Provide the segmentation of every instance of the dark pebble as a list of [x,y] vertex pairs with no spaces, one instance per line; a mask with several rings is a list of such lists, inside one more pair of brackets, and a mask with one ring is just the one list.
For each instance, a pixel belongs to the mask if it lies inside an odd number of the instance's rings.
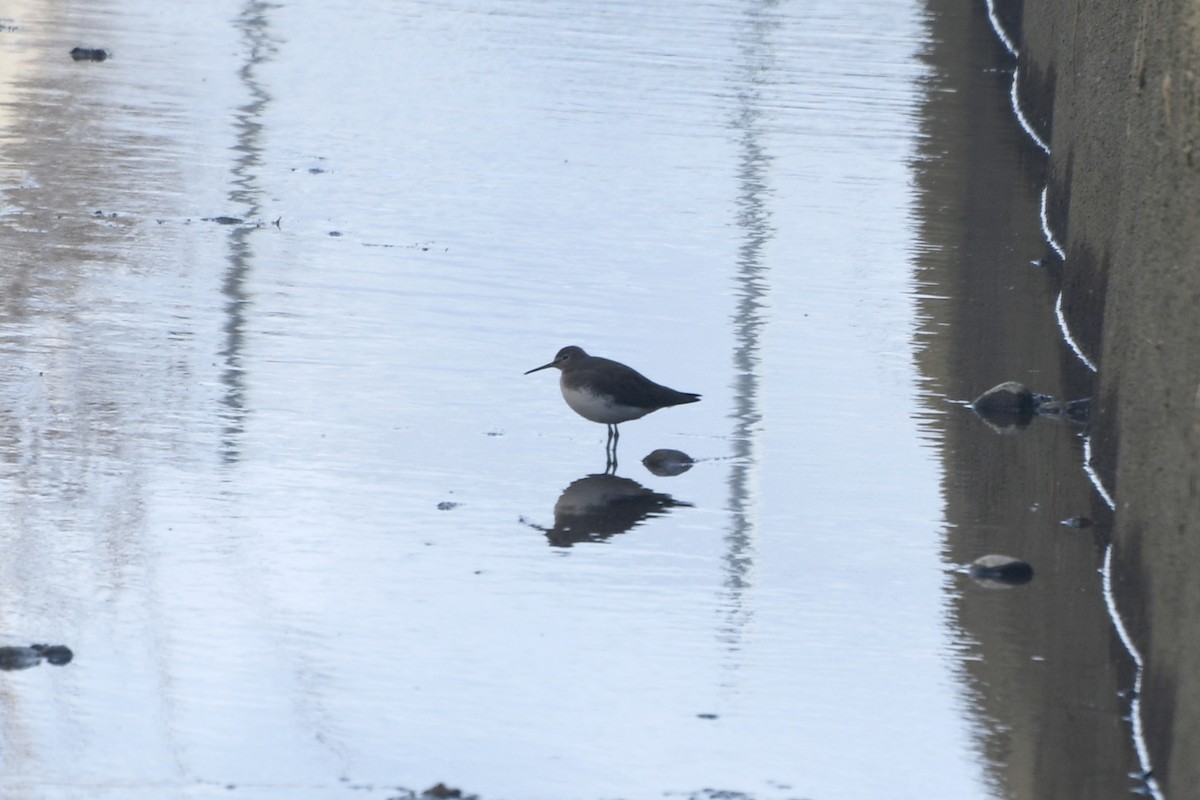
[[110,53],[104,49],[96,48],[91,48],[75,47],[69,52],[74,61],[81,61],[85,60],[101,62],[106,60],[110,57]]
[[1010,586],[1028,583],[1033,578],[1033,567],[1028,563],[1009,556],[999,555],[986,555],[975,560],[968,568],[968,573],[981,584]]
[[979,414],[996,413],[1007,413],[1011,414],[1028,413],[1032,414],[1035,405],[1034,396],[1029,388],[1019,382],[1009,381],[993,387],[982,394],[972,402],[972,406]]
[[655,449],[642,460],[643,465],[652,473],[659,476],[676,476],[689,470],[696,463],[689,455],[680,451],[671,449]]
[[1000,384],[983,393],[971,403],[971,408],[982,418],[993,425],[998,431],[1007,432],[1027,426],[1035,414],[1037,403],[1035,396],[1025,385],[1017,382],[1009,381]]

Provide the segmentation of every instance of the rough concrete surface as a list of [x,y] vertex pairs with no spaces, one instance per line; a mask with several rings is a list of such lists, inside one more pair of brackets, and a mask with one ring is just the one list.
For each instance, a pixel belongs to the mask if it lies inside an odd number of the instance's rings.
[[1167,796],[1186,796],[1200,785],[1200,551],[1200,65],[1200,5],[1192,0],[1055,0],[1047,3],[1005,3],[1004,18],[1021,20],[1020,95],[1026,115],[1051,145],[1051,174],[1047,208],[1051,229],[1065,250],[1063,309],[1069,326],[1085,352],[1099,367],[1099,390],[1092,431],[1095,467],[1115,500],[1113,576],[1118,606],[1146,662],[1143,718],[1155,773]]

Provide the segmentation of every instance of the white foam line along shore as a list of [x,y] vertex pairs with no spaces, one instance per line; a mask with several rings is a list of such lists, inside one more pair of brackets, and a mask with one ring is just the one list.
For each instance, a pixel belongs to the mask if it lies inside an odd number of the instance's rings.
[[1018,93],[1018,86],[1019,68],[1015,68],[1013,74],[1013,78],[1010,92],[1011,102],[1016,118],[1021,126],[1036,145],[1046,154],[1050,155],[1050,148],[1034,129],[1026,117],[1020,105]]
[[1050,227],[1048,217],[1048,186],[1044,186],[1041,195],[1039,212],[1042,231],[1047,241],[1057,254],[1061,260],[1065,261],[1065,252],[1059,243]]
[[[1092,372],[1098,372],[1096,365],[1083,351],[1081,347],[1071,332],[1062,309],[1063,293],[1060,291],[1055,304],[1056,319],[1064,338],[1078,358]],[[1048,195],[1048,187],[1043,187],[1040,205],[1040,220],[1044,237],[1065,264],[1065,252],[1054,235],[1049,224],[1047,209]]]
[[[1019,123],[1034,143],[1048,155],[1050,151],[1048,144],[1042,139],[1029,122],[1020,106],[1018,90],[1019,80],[1019,69],[1014,67],[1010,92],[1010,98],[1014,113]],[[989,20],[997,37],[1014,58],[1019,58],[1019,52],[1014,41],[1010,38],[1000,22],[996,12],[994,0],[986,0]]]
[[1103,484],[1098,474],[1092,466],[1092,452],[1091,439],[1090,435],[1083,436],[1083,446],[1084,466],[1085,472],[1096,490],[1110,509],[1115,511],[1115,504],[1111,495]]
[[997,36],[1013,57],[1018,57],[1018,51],[1015,44],[1007,34],[1000,22],[996,12],[994,0],[986,0],[986,5],[990,22]]
[[1152,772],[1150,756],[1145,740],[1141,712],[1141,695],[1144,672],[1144,665],[1142,656],[1130,637],[1117,608],[1112,588],[1112,560],[1113,546],[1111,543],[1106,547],[1102,576],[1104,598],[1118,635],[1136,666],[1135,679],[1131,690],[1130,717],[1134,743],[1143,777],[1145,789],[1149,795],[1157,800],[1163,800],[1164,796]]
[[1062,308],[1062,303],[1063,295],[1061,291],[1058,295],[1055,306],[1056,317],[1061,331],[1065,339],[1073,351],[1083,364],[1093,373],[1098,372],[1096,365],[1084,353],[1072,335],[1066,321]]

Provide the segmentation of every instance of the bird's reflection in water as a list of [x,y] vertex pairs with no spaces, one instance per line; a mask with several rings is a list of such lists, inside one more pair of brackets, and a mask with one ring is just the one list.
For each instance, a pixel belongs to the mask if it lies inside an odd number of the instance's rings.
[[613,536],[630,530],[648,518],[665,515],[673,507],[692,507],[691,503],[677,501],[669,495],[652,491],[631,479],[608,474],[593,474],[574,481],[563,491],[554,507],[554,527],[548,528],[529,523],[533,527],[544,532],[550,545],[556,547],[570,547],[578,543],[603,541]]
[[29,646],[0,646],[0,670],[10,671],[27,669],[39,665],[43,660],[53,665],[60,666],[67,664],[73,659],[73,653],[68,647],[61,645],[34,644]]

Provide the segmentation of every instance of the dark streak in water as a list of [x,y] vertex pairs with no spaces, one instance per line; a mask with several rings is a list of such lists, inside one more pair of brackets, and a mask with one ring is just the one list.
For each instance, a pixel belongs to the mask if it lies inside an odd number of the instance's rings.
[[[258,186],[258,167],[262,164],[261,114],[271,100],[271,95],[257,77],[256,70],[276,55],[277,46],[269,31],[267,14],[273,7],[267,2],[247,2],[235,24],[242,32],[247,45],[248,58],[238,74],[249,95],[249,101],[237,109],[234,116],[237,141],[234,150],[238,155],[231,170],[234,186],[229,195],[231,203],[246,210],[245,218],[260,217],[262,191]],[[253,255],[249,238],[255,227],[237,227],[230,230],[229,247],[229,266],[222,284],[222,292],[226,298],[225,345],[218,353],[225,361],[220,379],[225,387],[223,402],[226,408],[222,433],[221,455],[224,463],[236,463],[240,458],[240,440],[246,418],[244,371],[242,354],[246,314],[250,301],[245,290],[245,283],[253,262]]]
[[749,6],[744,31],[738,31],[740,62],[733,84],[736,107],[731,127],[737,133],[740,150],[736,225],[744,232],[737,256],[736,288],[737,304],[733,317],[734,341],[733,361],[735,370],[733,451],[735,459],[729,476],[731,524],[725,562],[729,617],[719,636],[735,652],[739,646],[742,630],[752,614],[744,605],[744,591],[750,586],[748,576],[753,563],[754,528],[751,516],[750,477],[755,464],[754,445],[762,415],[758,405],[759,376],[757,372],[760,334],[764,324],[762,308],[768,285],[763,250],[774,234],[765,200],[767,193],[767,169],[772,159],[760,143],[761,87],[770,80],[769,68],[773,61],[768,35],[779,23],[767,13],[776,3],[764,2]]

